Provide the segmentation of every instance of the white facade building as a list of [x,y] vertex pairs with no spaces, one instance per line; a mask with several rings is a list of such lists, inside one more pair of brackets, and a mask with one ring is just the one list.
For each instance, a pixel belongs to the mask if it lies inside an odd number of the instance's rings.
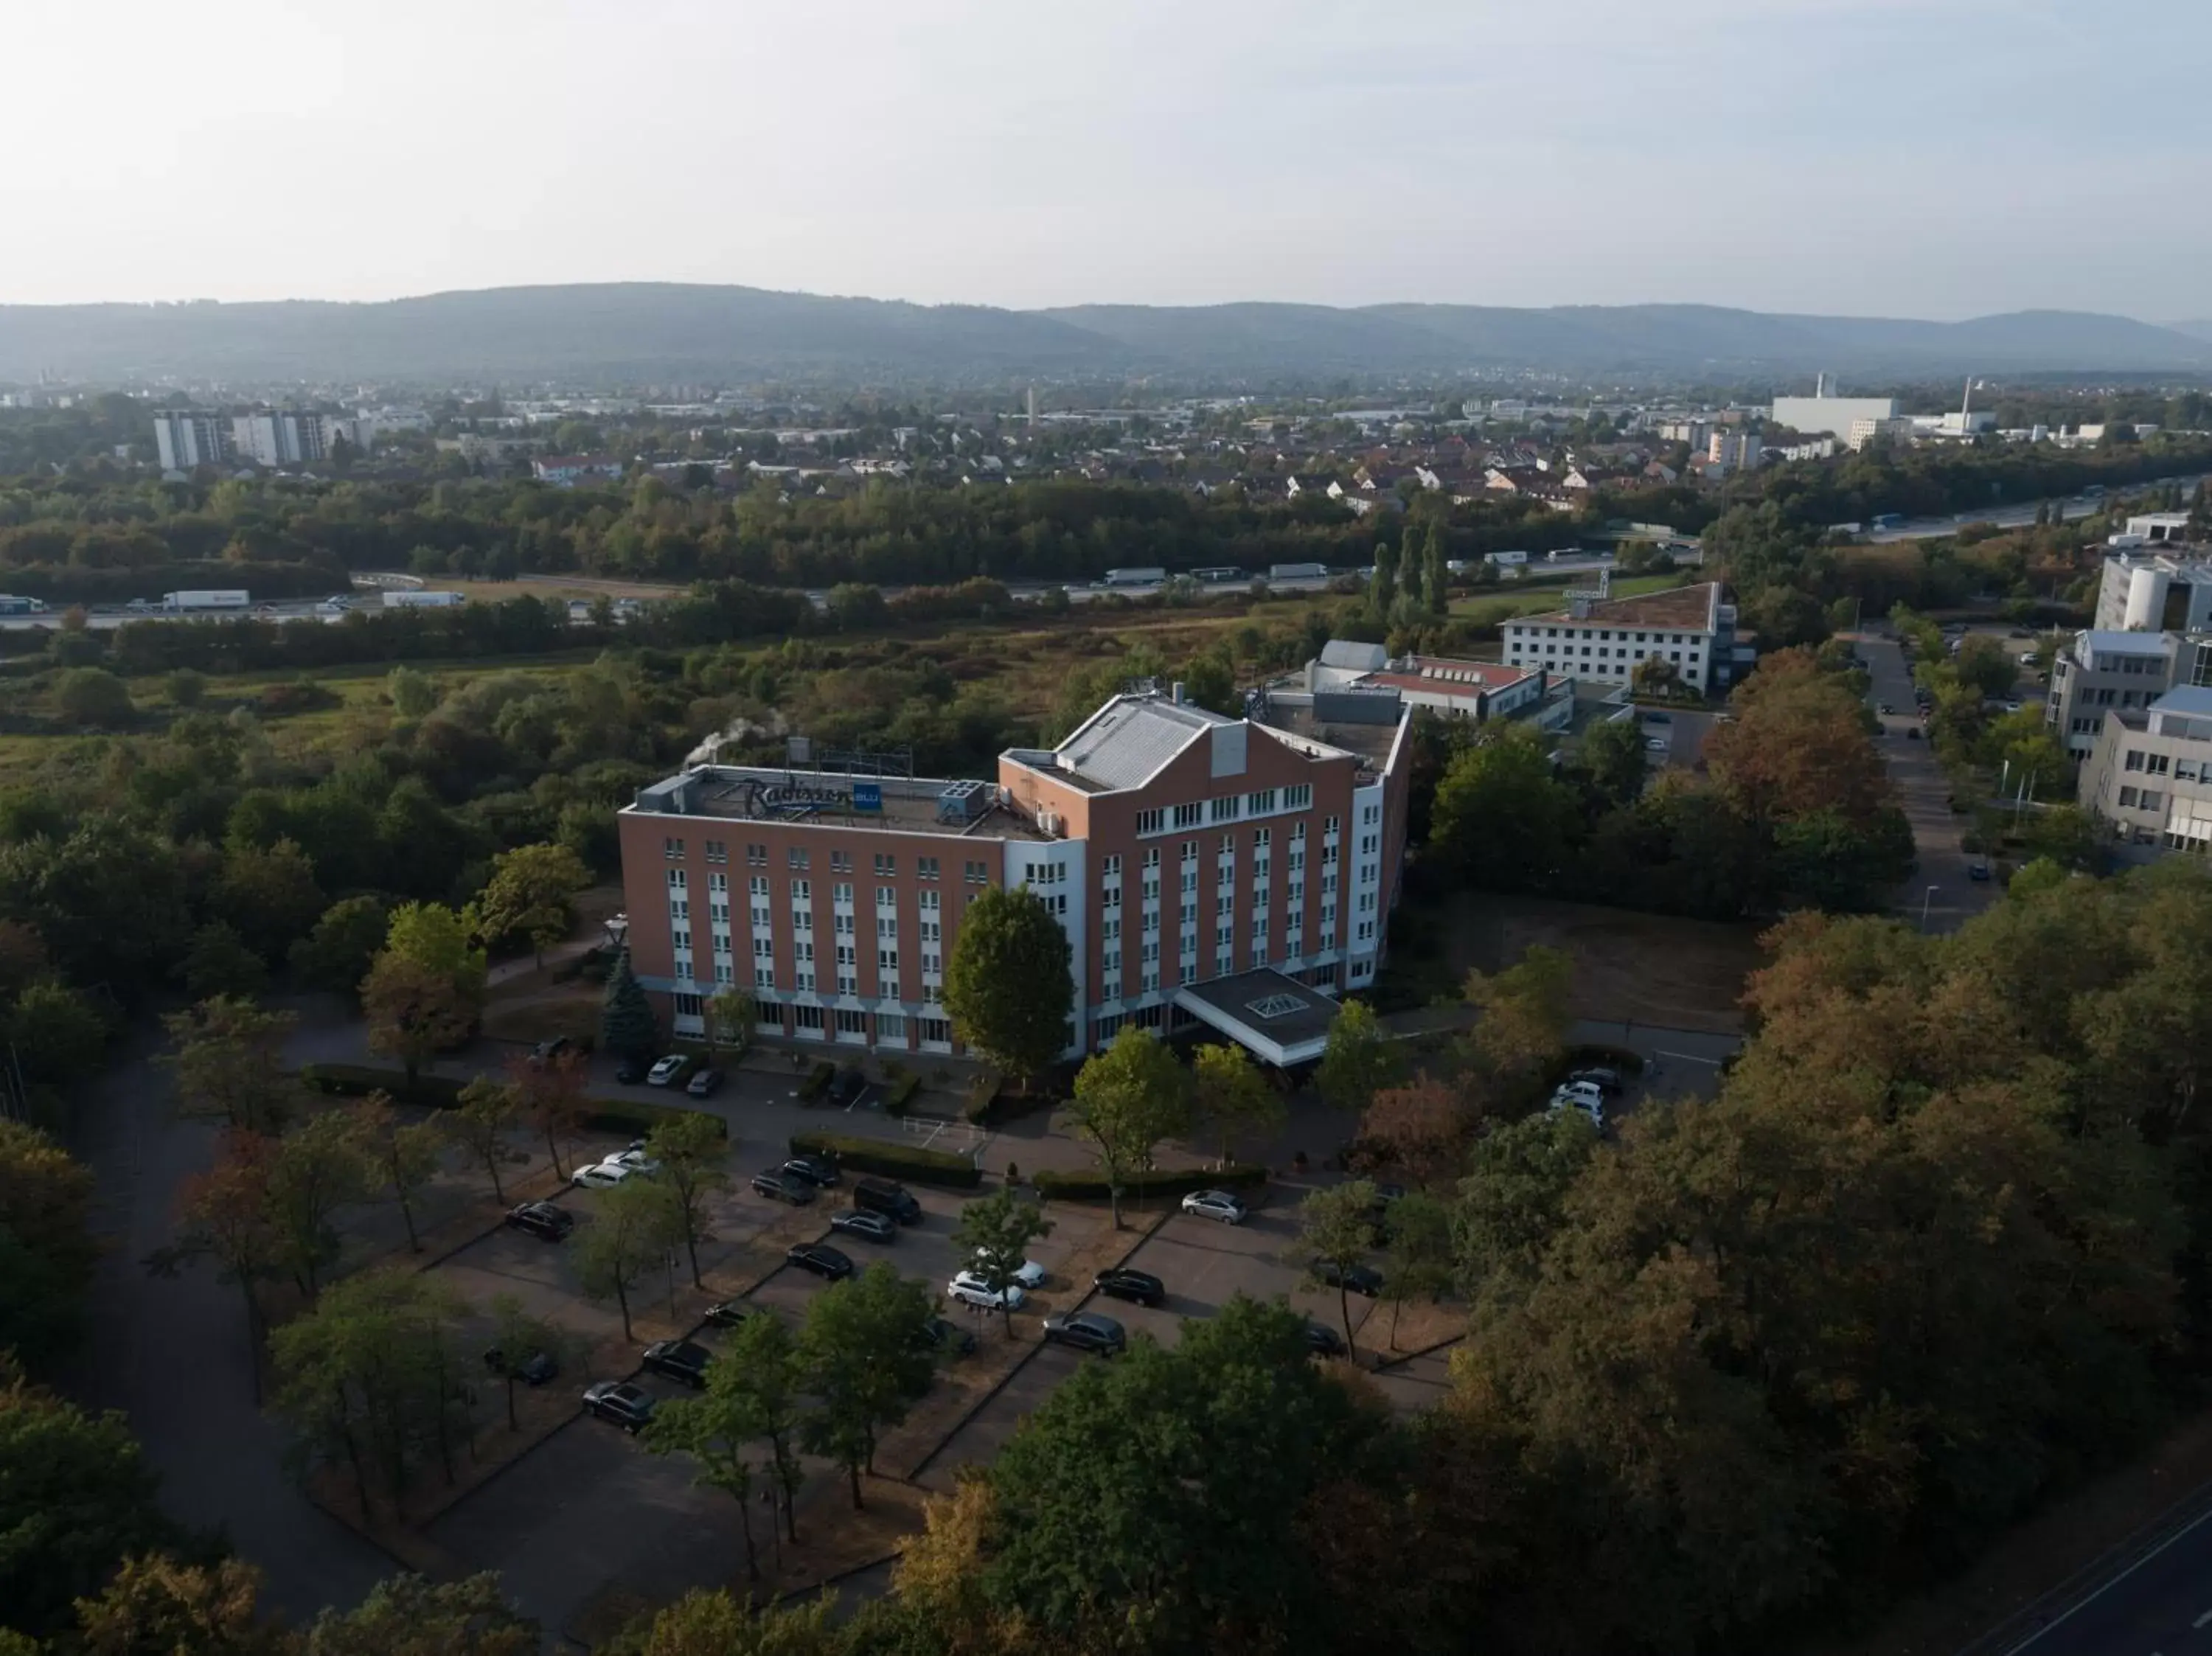
[[1615,599],[1570,595],[1568,609],[1508,622],[1503,629],[1506,665],[1606,682],[1628,682],[1640,662],[1655,658],[1674,668],[1683,683],[1701,691],[1726,687],[1734,644],[1734,608],[1722,604],[1720,583],[1710,582],[1636,597]]
[[1849,436],[1855,421],[1888,421],[1898,417],[1895,398],[1817,397],[1777,397],[1771,405],[1771,416],[1776,423],[1809,435]]
[[229,429],[219,416],[190,412],[164,412],[155,416],[155,434],[159,464],[163,471],[189,471],[203,464],[214,464],[228,457],[231,451]]

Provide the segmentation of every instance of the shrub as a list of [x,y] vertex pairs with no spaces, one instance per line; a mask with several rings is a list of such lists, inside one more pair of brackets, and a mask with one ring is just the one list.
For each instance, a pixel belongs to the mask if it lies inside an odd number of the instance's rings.
[[836,1065],[828,1060],[817,1060],[798,1089],[798,1095],[802,1102],[815,1102],[824,1095],[835,1077]]
[[727,1137],[727,1122],[712,1112],[696,1112],[678,1106],[611,1099],[586,1099],[586,1112],[581,1118],[581,1125],[589,1130],[629,1133],[634,1137],[643,1137],[660,1125],[693,1114],[706,1114],[714,1120],[723,1137]]
[[887,1113],[896,1119],[902,1119],[908,1113],[914,1098],[922,1084],[920,1076],[913,1073],[905,1073],[899,1076],[891,1084],[885,1096],[884,1107]]
[[[1249,1188],[1266,1184],[1271,1171],[1264,1166],[1233,1165],[1224,1169],[1182,1169],[1158,1171],[1123,1185],[1124,1198],[1179,1197],[1198,1190]],[[1107,1200],[1110,1193],[1108,1182],[1101,1177],[1044,1169],[1035,1174],[1030,1180],[1040,1197],[1076,1200]]]
[[862,1172],[959,1188],[975,1188],[981,1183],[981,1171],[966,1156],[875,1139],[809,1131],[793,1134],[789,1141],[791,1152],[827,1155],[843,1167]]
[[382,1089],[398,1102],[433,1108],[453,1107],[466,1082],[458,1078],[427,1073],[419,1075],[410,1089],[403,1070],[349,1065],[307,1065],[298,1071],[298,1079],[311,1090],[341,1096],[360,1096]]

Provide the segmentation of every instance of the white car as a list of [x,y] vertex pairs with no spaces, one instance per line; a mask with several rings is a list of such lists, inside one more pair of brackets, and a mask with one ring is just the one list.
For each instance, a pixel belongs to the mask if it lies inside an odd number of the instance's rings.
[[1594,1082],[1571,1082],[1559,1084],[1553,1095],[1553,1105],[1575,1104],[1589,1107],[1602,1108],[1603,1096],[1601,1089]]
[[1243,1201],[1231,1192],[1211,1189],[1190,1192],[1183,1198],[1181,1206],[1184,1213],[1231,1224],[1240,1223],[1246,1216],[1247,1210]]
[[601,1166],[623,1168],[635,1174],[647,1177],[656,1177],[662,1171],[663,1164],[647,1155],[641,1148],[635,1146],[605,1158]]
[[1554,1111],[1571,1108],[1578,1110],[1586,1115],[1594,1125],[1601,1131],[1605,1124],[1604,1108],[1601,1098],[1594,1089],[1587,1090],[1561,1087],[1553,1096],[1550,1107]]
[[1024,1289],[1018,1284],[1012,1284],[1001,1294],[974,1272],[963,1271],[954,1277],[945,1290],[948,1297],[958,1302],[990,1310],[1021,1308],[1027,1296]]
[[[1033,1289],[1043,1285],[1047,1274],[1043,1268],[1032,1260],[1025,1259],[1012,1274],[1013,1281],[1024,1289]],[[979,1253],[974,1261],[975,1270],[980,1272],[985,1262]],[[973,1272],[963,1272],[966,1276]]]
[[612,1187],[630,1177],[638,1170],[618,1162],[610,1161],[578,1168],[572,1176],[571,1183],[573,1186],[593,1189]]

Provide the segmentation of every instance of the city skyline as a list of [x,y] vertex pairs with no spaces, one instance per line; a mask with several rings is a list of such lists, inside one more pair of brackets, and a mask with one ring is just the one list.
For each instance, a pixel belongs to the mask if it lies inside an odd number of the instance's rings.
[[93,119],[67,77],[33,78],[14,109],[17,130],[67,135],[0,187],[18,252],[0,276],[0,302],[306,298],[367,300],[516,283],[664,280],[992,306],[1423,301],[1517,306],[1696,302],[1789,312],[1954,319],[2021,309],[2076,308],[2171,323],[2206,315],[2194,270],[2212,250],[2212,231],[2179,209],[2204,183],[2203,159],[2172,143],[2157,96],[2127,94],[2148,63],[2193,61],[2212,48],[2212,16],[2168,0],[2124,0],[2090,18],[2050,5],[1777,0],[1740,28],[1603,0],[1567,15],[1477,6],[1124,8],[1105,15],[1057,16],[979,1],[924,21],[865,2],[829,18],[657,0],[621,9],[592,0],[552,12],[501,0],[434,10],[416,0],[356,15],[248,0],[222,33],[130,0],[96,18],[52,7],[26,19],[25,62],[100,64],[106,94]]

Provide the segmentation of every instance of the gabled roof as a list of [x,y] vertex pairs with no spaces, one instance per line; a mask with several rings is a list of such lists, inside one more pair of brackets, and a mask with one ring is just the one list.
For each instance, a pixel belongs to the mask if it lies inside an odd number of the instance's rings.
[[1382,645],[1332,639],[1324,644],[1318,660],[1325,667],[1367,672],[1380,670],[1387,663],[1387,652]]
[[1212,728],[1240,722],[1188,702],[1176,702],[1152,693],[1118,695],[1054,749],[1055,768],[1076,780],[1103,792],[1138,787]]

